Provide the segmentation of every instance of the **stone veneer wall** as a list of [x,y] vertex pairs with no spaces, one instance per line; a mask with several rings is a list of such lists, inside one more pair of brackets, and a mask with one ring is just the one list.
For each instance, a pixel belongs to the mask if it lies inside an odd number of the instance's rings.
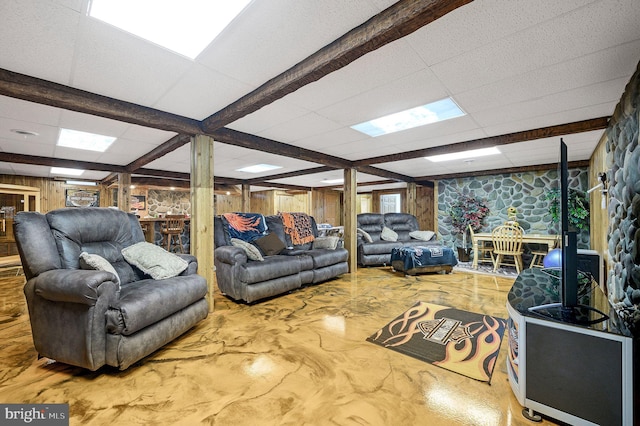
[[173,214],[180,214],[191,215],[190,193],[187,191],[176,191],[149,189],[147,196],[148,214],[153,217],[157,217],[159,213],[165,215],[169,211]]
[[611,263],[609,266],[607,288],[609,299],[625,322],[629,326],[636,336],[640,335],[640,231],[640,163],[640,147],[638,147],[640,86],[640,66],[628,84],[603,136],[605,141],[607,176],[609,180],[609,207],[608,250]]
[[[552,222],[549,212],[549,202],[545,199],[545,195],[549,189],[558,188],[558,170],[547,171],[492,175],[466,178],[439,180],[438,185],[438,232],[441,240],[446,246],[453,247],[462,246],[462,236],[454,233],[448,213],[449,207],[456,198],[458,193],[471,194],[486,201],[490,211],[484,221],[484,227],[476,232],[490,232],[492,228],[501,224],[508,220],[507,213],[507,207],[514,206],[517,210],[517,220],[526,233],[548,233],[555,234],[559,233],[560,225]],[[571,188],[585,192],[588,188],[588,168],[570,169],[569,183]],[[583,230],[578,236],[578,247],[589,249],[589,230]],[[467,245],[471,245],[467,234]]]

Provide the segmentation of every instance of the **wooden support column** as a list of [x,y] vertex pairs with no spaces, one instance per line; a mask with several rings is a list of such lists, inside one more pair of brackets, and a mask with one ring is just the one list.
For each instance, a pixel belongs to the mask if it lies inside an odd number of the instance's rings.
[[417,184],[413,182],[408,182],[406,190],[405,205],[406,203],[405,210],[406,212],[415,216],[417,216]]
[[191,253],[198,259],[198,273],[207,279],[208,289],[209,312],[213,312],[214,306],[215,271],[214,262],[214,172],[213,150],[214,142],[212,138],[204,135],[197,135],[191,139],[191,174],[190,178],[191,184],[191,224],[190,231]]
[[242,211],[245,212],[251,212],[251,201],[250,184],[244,184],[243,182],[242,187]]
[[349,252],[349,258],[348,260],[350,273],[356,273],[357,269],[357,235],[356,231],[357,225],[357,207],[356,203],[357,197],[357,172],[355,168],[344,169],[344,208],[343,212],[344,234],[344,246]]
[[119,209],[128,213],[130,212],[131,196],[131,173],[118,173],[118,207]]

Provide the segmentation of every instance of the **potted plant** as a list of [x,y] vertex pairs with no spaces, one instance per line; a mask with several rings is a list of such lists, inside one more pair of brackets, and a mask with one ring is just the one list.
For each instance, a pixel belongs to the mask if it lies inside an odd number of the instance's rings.
[[[589,218],[590,210],[588,196],[584,193],[573,189],[569,189],[568,197],[569,225],[579,231],[588,230],[589,228]],[[549,201],[549,213],[554,223],[558,223],[560,219],[560,191],[557,189],[552,189],[545,195],[545,199]]]
[[460,261],[469,261],[469,255],[470,249],[467,245],[467,234],[469,226],[475,231],[481,229],[484,218],[489,214],[489,209],[485,201],[476,197],[472,194],[465,194],[458,192],[456,199],[451,205],[449,209],[453,231],[462,235],[462,247],[458,247],[458,257]]

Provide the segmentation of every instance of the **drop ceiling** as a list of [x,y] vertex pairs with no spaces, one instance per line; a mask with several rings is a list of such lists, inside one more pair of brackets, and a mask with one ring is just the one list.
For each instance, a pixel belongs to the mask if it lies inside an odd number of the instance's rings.
[[[351,63],[225,126],[230,129],[354,162],[374,158],[611,116],[640,59],[640,6],[636,0],[474,0],[410,34],[369,53]],[[387,0],[255,0],[193,61],[87,16],[88,0],[0,0],[0,68],[201,121],[269,81],[395,3]],[[127,165],[171,139],[175,133],[66,110],[0,95],[0,152],[122,166]],[[554,163],[558,160],[558,136],[499,146],[501,155],[433,164],[422,157],[371,164],[379,169],[414,178],[470,173]],[[320,167],[320,163],[214,142],[215,177],[244,180]],[[467,114],[462,117],[372,139],[350,128],[354,124],[427,103],[451,96]],[[56,147],[57,135],[61,127],[118,137],[115,143],[104,153]],[[571,161],[588,160],[603,133],[602,129],[564,135]],[[189,173],[189,143],[143,166],[168,172]],[[272,180],[277,184],[313,187],[334,186],[321,181],[343,177],[342,169]],[[52,177],[49,167],[0,161],[0,174]],[[255,175],[236,171],[240,168],[261,163],[273,164],[282,168]],[[87,170],[80,179],[106,179],[110,171]],[[358,172],[358,183],[380,182],[381,176]],[[402,181],[363,187],[359,190],[405,186]],[[22,136],[11,129],[34,131],[38,136]]]

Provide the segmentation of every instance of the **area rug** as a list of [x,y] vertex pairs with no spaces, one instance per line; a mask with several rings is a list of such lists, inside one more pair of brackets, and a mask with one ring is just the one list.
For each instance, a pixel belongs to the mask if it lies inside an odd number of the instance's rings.
[[504,332],[506,321],[503,319],[424,302],[417,302],[416,304],[365,340],[480,381],[490,382],[498,355]]
[[518,274],[515,267],[507,266],[503,266],[499,267],[497,271],[493,273],[493,266],[489,264],[479,263],[476,269],[472,267],[472,262],[460,262],[452,269],[455,271],[474,273],[486,275],[498,276],[512,278],[516,278]]

